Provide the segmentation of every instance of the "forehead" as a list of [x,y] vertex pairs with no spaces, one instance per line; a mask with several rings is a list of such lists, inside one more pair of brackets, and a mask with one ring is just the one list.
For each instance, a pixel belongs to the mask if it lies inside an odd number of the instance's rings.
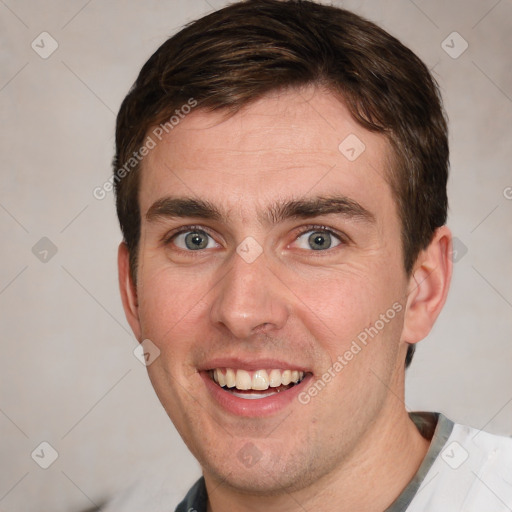
[[363,204],[374,204],[379,207],[392,208],[393,202],[387,178],[390,155],[389,143],[383,135],[369,132],[354,121],[346,107],[331,93],[313,88],[270,94],[229,116],[224,112],[192,111],[159,140],[151,130],[147,133],[156,141],[156,147],[144,158],[139,198],[142,214],[146,212],[153,202],[165,196],[196,197],[248,216],[277,201],[341,194]]

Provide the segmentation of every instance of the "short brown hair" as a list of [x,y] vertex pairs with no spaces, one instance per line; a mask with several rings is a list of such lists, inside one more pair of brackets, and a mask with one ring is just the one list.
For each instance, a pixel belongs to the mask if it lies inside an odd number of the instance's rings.
[[[414,53],[380,27],[349,11],[305,0],[248,0],[235,3],[193,22],[165,42],[144,65],[134,85],[122,103],[117,119],[114,176],[119,222],[130,254],[130,269],[135,280],[141,221],[138,198],[139,180],[138,165],[126,173],[126,164],[143,144],[149,129],[170,119],[176,110],[193,98],[196,108],[234,112],[272,91],[309,85],[321,85],[336,94],[347,107],[356,121],[366,129],[386,135],[393,150],[394,161],[388,177],[397,205],[402,227],[402,241],[405,271],[409,274],[420,251],[428,246],[436,229],[446,223],[447,212],[448,142],[446,121],[437,84],[424,64]],[[410,363],[414,345],[409,345],[406,364]]]

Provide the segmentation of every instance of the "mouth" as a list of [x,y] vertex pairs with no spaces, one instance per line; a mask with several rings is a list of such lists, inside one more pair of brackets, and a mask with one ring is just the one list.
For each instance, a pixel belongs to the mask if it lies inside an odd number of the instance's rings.
[[261,418],[281,414],[290,414],[289,408],[296,406],[295,402],[301,405],[297,397],[309,384],[313,379],[313,374],[308,367],[295,363],[287,362],[283,359],[267,358],[251,358],[223,357],[210,360],[202,364],[198,369],[198,373],[204,383],[211,406],[231,416],[250,418]]
[[303,371],[287,369],[262,369],[253,371],[249,371],[244,369],[226,368],[217,368],[207,371],[209,379],[223,390],[235,397],[246,400],[259,400],[271,397],[289,390],[302,382],[307,374]]

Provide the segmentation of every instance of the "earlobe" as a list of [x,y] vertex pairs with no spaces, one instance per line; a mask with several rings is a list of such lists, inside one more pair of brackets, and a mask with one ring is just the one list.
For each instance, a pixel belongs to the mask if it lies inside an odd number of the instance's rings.
[[137,292],[130,273],[129,252],[126,245],[123,241],[119,246],[118,251],[118,275],[120,291],[124,310],[128,322],[137,340],[141,341],[141,329],[138,311],[138,305]]
[[429,246],[419,254],[409,282],[407,302],[402,335],[402,341],[409,343],[416,343],[426,337],[432,328],[445,303],[452,275],[452,260],[451,256],[452,238],[451,232],[445,225],[437,229]]

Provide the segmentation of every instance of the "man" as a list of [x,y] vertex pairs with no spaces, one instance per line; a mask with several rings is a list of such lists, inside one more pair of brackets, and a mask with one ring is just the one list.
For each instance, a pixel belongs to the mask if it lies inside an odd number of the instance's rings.
[[423,63],[397,40],[373,24],[345,10],[305,1],[254,0],[236,3],[196,21],[165,42],[147,62],[119,111],[114,164],[118,214],[125,241],[119,247],[119,277],[124,309],[133,332],[152,359],[147,371],[160,401],[204,472],[176,511],[327,511],[512,510],[512,441],[455,424],[438,413],[407,414],[404,405],[404,375],[415,344],[427,336],[445,302],[451,275],[451,234],[446,226],[448,150],[446,125],[436,84]]

